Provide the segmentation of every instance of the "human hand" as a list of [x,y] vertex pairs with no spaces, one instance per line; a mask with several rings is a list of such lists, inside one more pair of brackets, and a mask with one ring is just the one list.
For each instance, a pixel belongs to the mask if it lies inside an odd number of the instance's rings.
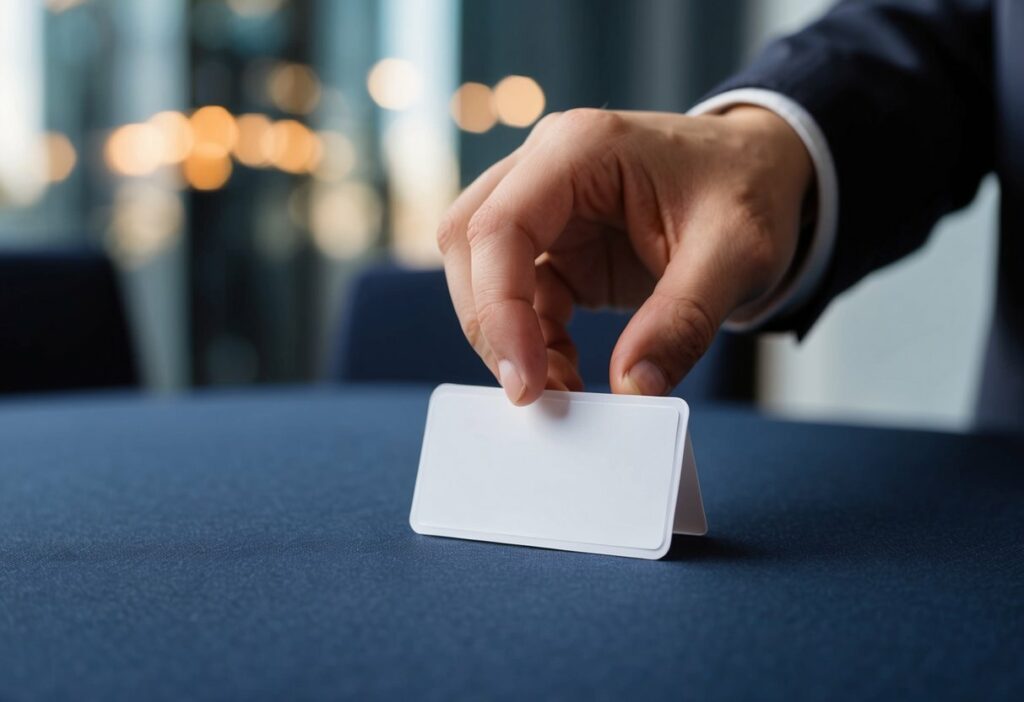
[[617,112],[583,108],[545,117],[520,148],[482,174],[453,204],[437,234],[450,292],[465,335],[516,405],[533,403],[545,388],[581,390],[577,353],[566,327],[575,305],[637,309],[611,355],[609,378],[613,393],[659,395],[668,393],[704,354],[724,319],[771,290],[786,273],[796,250],[801,207],[814,170],[802,141],[786,122],[767,109],[739,105],[722,115],[694,117],[665,113]]

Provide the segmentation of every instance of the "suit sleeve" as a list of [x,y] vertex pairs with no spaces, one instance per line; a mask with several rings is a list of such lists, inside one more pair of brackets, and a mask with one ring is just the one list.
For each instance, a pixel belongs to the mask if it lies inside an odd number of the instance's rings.
[[919,248],[940,216],[969,204],[993,162],[992,8],[989,0],[864,0],[843,2],[805,30],[770,44],[752,65],[717,88],[712,94],[744,88],[757,88],[779,92],[802,106],[815,119],[826,139],[834,161],[838,186],[838,216],[833,253],[816,292],[798,310],[770,322],[767,328],[805,333],[833,298],[871,272]]

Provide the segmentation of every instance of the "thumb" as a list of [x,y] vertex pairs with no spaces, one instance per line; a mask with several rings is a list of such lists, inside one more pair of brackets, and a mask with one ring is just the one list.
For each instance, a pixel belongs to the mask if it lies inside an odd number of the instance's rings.
[[610,366],[610,384],[613,392],[622,394],[665,395],[677,385],[709,348],[718,329],[733,307],[733,295],[726,282],[730,277],[716,272],[714,264],[702,265],[692,260],[684,264],[685,256],[676,256],[669,264],[652,294],[637,311],[621,335],[612,354]]

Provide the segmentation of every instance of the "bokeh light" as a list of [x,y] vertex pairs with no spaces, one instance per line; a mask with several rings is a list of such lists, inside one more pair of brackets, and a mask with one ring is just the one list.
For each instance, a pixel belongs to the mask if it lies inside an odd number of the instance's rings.
[[60,133],[52,132],[45,135],[44,140],[44,149],[46,154],[47,170],[47,180],[52,183],[62,182],[69,177],[77,162],[77,152],[68,137]]
[[238,116],[236,122],[238,129],[238,136],[233,151],[235,158],[244,165],[255,168],[264,167],[270,164],[271,156],[267,136],[272,126],[272,122],[266,115],[251,113]]
[[497,117],[493,92],[487,85],[473,82],[466,82],[458,88],[452,98],[450,105],[450,111],[457,125],[464,131],[475,133],[482,133],[487,131],[495,125]]
[[309,223],[314,243],[319,251],[329,258],[343,260],[352,258],[366,251],[373,243],[380,229],[382,218],[382,206],[376,190],[365,183],[349,181],[335,185],[318,185],[314,190],[311,198]]
[[183,208],[178,194],[147,182],[136,182],[119,187],[115,195],[113,212],[106,243],[112,255],[122,266],[133,267],[144,264],[163,251],[177,238],[184,220]]
[[376,63],[368,74],[367,87],[372,99],[381,107],[392,110],[403,110],[411,106],[419,99],[422,88],[422,80],[418,69],[411,61],[395,58],[385,58]]
[[320,81],[309,66],[291,63],[283,63],[275,66],[270,72],[267,79],[267,94],[273,104],[284,112],[303,115],[312,112],[319,104],[321,93]]
[[494,92],[496,109],[499,120],[504,124],[515,127],[525,127],[531,125],[542,115],[545,105],[545,98],[542,88],[532,79],[525,76],[511,75],[500,81],[495,87]]
[[286,119],[274,123],[262,139],[263,147],[269,155],[272,165],[286,172],[296,174],[312,171],[318,165],[323,150],[318,137],[305,126],[297,121]]
[[326,130],[318,133],[322,147],[322,155],[313,173],[314,177],[324,182],[337,182],[342,180],[352,172],[356,164],[356,150],[350,139],[340,132]]
[[107,139],[104,150],[104,158],[109,168],[116,173],[129,176],[144,176],[152,173],[162,164],[164,152],[163,139],[160,130],[148,123],[133,123],[115,129]]
[[159,131],[162,143],[162,150],[161,161],[166,164],[174,164],[182,162],[188,155],[194,144],[194,139],[190,121],[183,113],[172,111],[164,111],[153,115],[147,122]]
[[238,128],[234,118],[226,109],[220,106],[213,105],[203,107],[195,111],[190,119],[194,142],[196,150],[202,147],[203,154],[209,154],[211,149],[219,150],[221,154],[226,156],[234,146],[238,137]]
[[230,178],[232,171],[231,161],[227,153],[221,149],[220,145],[210,142],[199,142],[192,150],[183,164],[182,172],[187,183],[196,190],[209,191],[221,188]]

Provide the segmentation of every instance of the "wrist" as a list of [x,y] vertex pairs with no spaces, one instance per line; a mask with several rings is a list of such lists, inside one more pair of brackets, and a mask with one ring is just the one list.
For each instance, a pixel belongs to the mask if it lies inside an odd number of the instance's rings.
[[[790,204],[800,197],[799,225],[790,226],[790,231],[800,230],[799,245],[784,279],[771,291],[752,304],[731,314],[726,326],[735,331],[753,331],[799,309],[820,286],[831,259],[836,239],[839,197],[835,166],[827,139],[814,117],[799,103],[785,94],[757,87],[749,87],[729,90],[710,97],[691,109],[688,114],[695,116],[714,116],[719,119],[724,112],[734,108],[737,112],[728,119],[738,118],[742,114],[757,114],[747,111],[756,108],[770,110],[787,124],[800,139],[811,161],[813,170],[810,183],[803,183],[799,168],[788,170],[794,161],[799,162],[799,152],[789,147],[782,147],[791,156],[773,159],[787,165],[788,186],[771,177],[769,187],[777,204],[772,210],[778,214],[778,207],[791,210],[792,206],[781,201],[787,188],[799,190],[800,196],[786,196]],[[771,120],[756,118],[757,128],[777,132],[777,136],[767,140],[785,144],[787,139],[779,124],[773,126]],[[783,169],[772,164],[768,164],[771,174]]]
[[752,288],[735,311],[742,315],[748,310],[758,308],[765,300],[773,297],[795,267],[801,254],[800,248],[806,217],[814,211],[815,171],[811,156],[799,135],[787,121],[772,110],[742,103],[728,108],[715,117],[729,123],[741,136],[740,144],[753,173],[757,174],[750,186],[769,196],[764,201],[770,224],[766,233],[774,243],[769,249],[775,253],[768,261],[762,276],[751,276]]
[[785,191],[793,197],[799,206],[803,203],[813,188],[815,171],[811,157],[803,140],[788,122],[772,110],[758,106],[745,104],[736,104],[719,113],[720,118],[728,120],[753,136],[757,143],[765,145],[781,183],[785,185]]

